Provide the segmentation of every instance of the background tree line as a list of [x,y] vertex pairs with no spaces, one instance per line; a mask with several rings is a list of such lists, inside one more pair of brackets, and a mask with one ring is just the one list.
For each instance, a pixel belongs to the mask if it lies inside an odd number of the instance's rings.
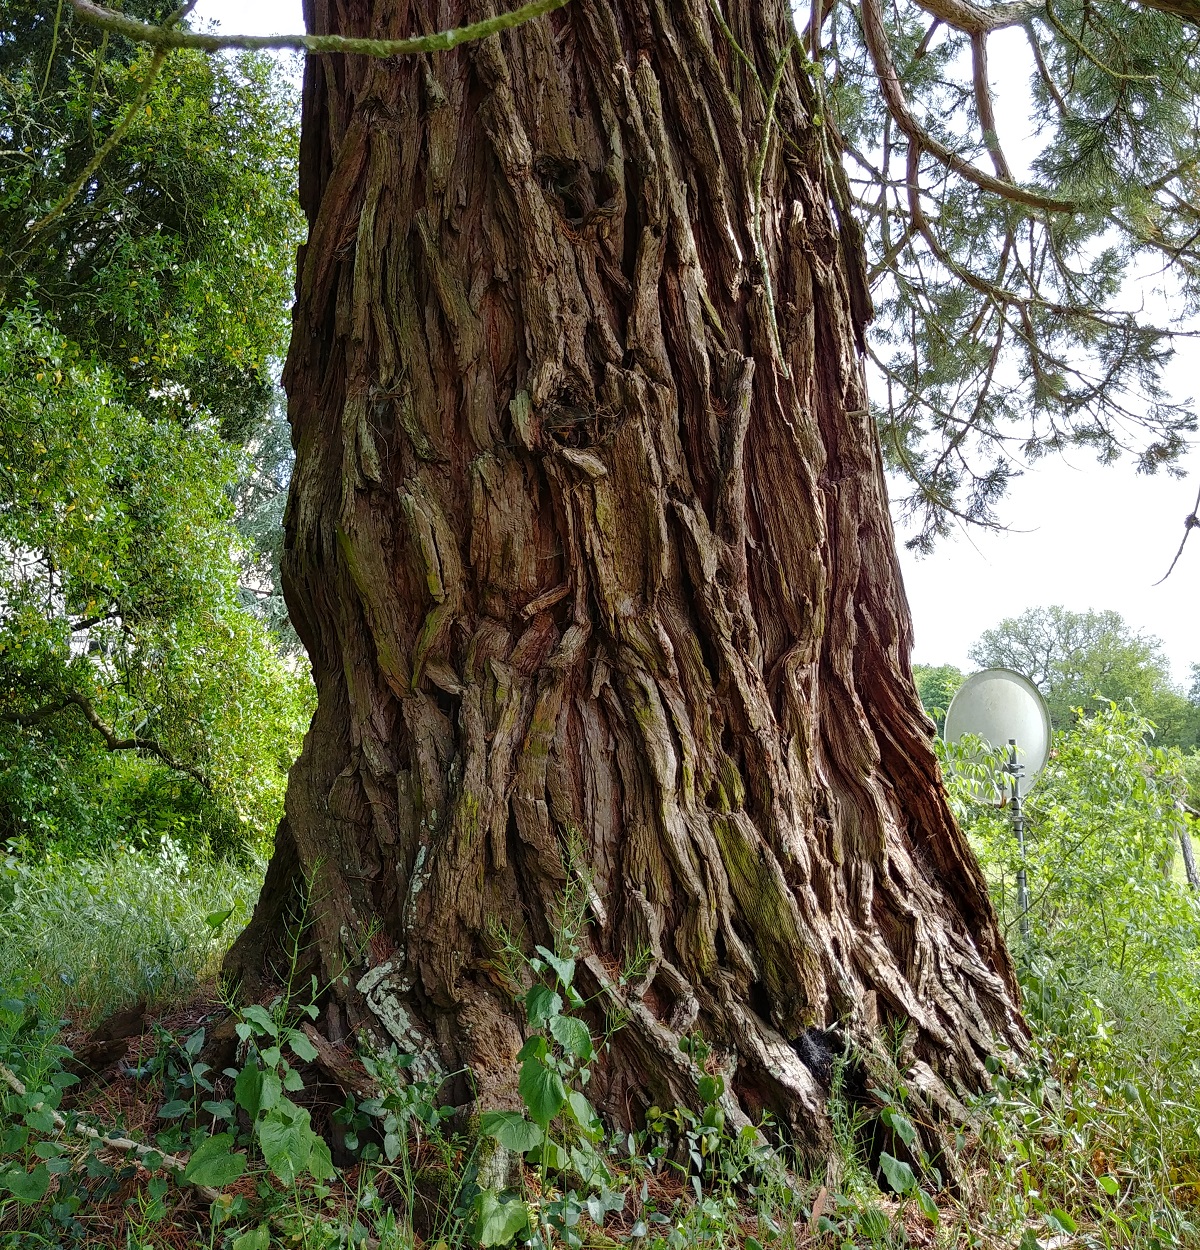
[[[1119,613],[1110,610],[1077,612],[1058,606],[1031,608],[985,632],[969,647],[969,658],[978,668],[1007,667],[1022,673],[1036,684],[1046,701],[1055,731],[1069,730],[1079,716],[1088,717],[1114,703],[1148,720],[1156,745],[1178,747],[1190,752],[1200,748],[1200,664],[1192,663],[1190,687],[1183,689],[1176,684],[1159,639],[1129,627]],[[924,707],[942,729],[945,709],[967,674],[955,666],[918,664],[913,670]]]

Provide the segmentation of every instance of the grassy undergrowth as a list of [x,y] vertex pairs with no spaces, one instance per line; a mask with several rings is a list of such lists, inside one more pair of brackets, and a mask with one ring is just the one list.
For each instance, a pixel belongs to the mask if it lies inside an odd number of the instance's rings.
[[166,838],[154,850],[114,846],[94,858],[65,857],[49,850],[32,859],[10,852],[0,863],[0,985],[9,998],[34,994],[43,1013],[51,1016],[68,1015],[79,1025],[146,997],[166,1004],[187,996],[212,975],[230,936],[247,922],[261,883],[262,865],[256,861],[239,862],[186,852]]
[[[589,1031],[573,981],[583,919],[565,903],[555,950],[510,951],[529,1027],[522,1063],[521,1108],[473,1119],[447,1104],[449,1079],[396,1052],[360,1055],[365,1095],[347,1100],[323,1076],[308,1032],[322,987],[291,984],[278,1000],[241,1011],[235,1060],[220,1073],[200,1058],[222,1008],[211,988],[217,957],[252,906],[259,870],[184,855],[167,843],[158,852],[114,853],[94,861],[8,859],[0,911],[0,1061],[27,1092],[7,1091],[0,1121],[0,1247],[165,1247],[447,1250],[477,1246],[584,1247],[888,1250],[917,1246],[980,1250],[1162,1250],[1200,1246],[1200,910],[1172,869],[1178,826],[1175,757],[1146,746],[1145,725],[1114,710],[1067,735],[1028,805],[1032,905],[1023,937],[1011,887],[1017,863],[1005,812],[968,802],[965,782],[952,783],[961,816],[980,852],[1018,961],[1032,1037],[1028,1054],[1008,1072],[995,1062],[991,1089],[971,1103],[957,1132],[958,1186],[951,1188],[929,1160],[915,1167],[869,1150],[863,1110],[850,1104],[838,1066],[831,1101],[837,1154],[815,1177],[791,1166],[785,1145],[725,1122],[720,1073],[702,1076],[697,1090],[702,1110],[656,1108],[639,1134],[607,1132],[586,1097],[607,1037]],[[145,997],[152,1004],[122,1064],[96,1077],[73,1071],[69,1047],[98,1016]],[[896,1035],[896,1080],[869,1095],[891,1130],[906,1142],[918,1115]],[[143,1159],[79,1137],[76,1121],[125,1133],[157,1152]],[[689,1056],[705,1071],[706,1044],[688,1038]]]

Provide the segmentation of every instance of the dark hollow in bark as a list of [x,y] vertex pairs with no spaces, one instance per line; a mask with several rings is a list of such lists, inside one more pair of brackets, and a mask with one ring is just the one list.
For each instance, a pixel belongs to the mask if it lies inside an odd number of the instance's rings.
[[[865,1044],[888,1022],[910,1020],[909,1084],[939,1102],[986,1083],[984,1057],[1023,1038],[1014,976],[979,869],[949,811],[909,665],[910,631],[860,357],[870,297],[838,160],[782,0],[727,0],[722,19],[705,0],[575,0],[553,16],[444,56],[383,62],[341,57],[310,58],[304,84],[301,197],[309,219],[285,380],[297,459],[286,523],[285,585],[293,619],[312,659],[319,706],[289,786],[285,823],[258,912],[226,964],[251,990],[260,982],[300,875],[313,877],[312,957],[337,984],[332,1029],[366,1030],[449,1070],[469,1063],[484,1099],[511,1105],[522,1027],[495,959],[497,922],[528,945],[546,942],[567,874],[585,865],[591,895],[584,987],[629,1012],[597,1085],[611,1114],[635,1120],[647,1104],[696,1103],[695,1070],[677,1040],[698,1029],[725,1060],[733,1120],[768,1108],[811,1151],[828,1142],[821,1068],[804,1061],[810,1031],[834,1025]],[[395,37],[481,17],[474,1],[307,0],[310,31]],[[614,970],[636,950],[650,951],[646,976],[622,989]]]

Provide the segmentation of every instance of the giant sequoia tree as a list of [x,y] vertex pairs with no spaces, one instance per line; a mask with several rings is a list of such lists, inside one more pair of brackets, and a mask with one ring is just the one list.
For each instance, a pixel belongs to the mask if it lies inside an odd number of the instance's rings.
[[[590,900],[580,973],[597,1002],[625,1013],[600,1083],[609,1110],[630,1119],[649,1103],[694,1102],[696,1073],[678,1041],[698,1029],[729,1062],[731,1112],[771,1110],[810,1148],[824,1141],[823,1089],[805,1061],[810,1031],[835,1025],[866,1046],[890,1022],[908,1023],[909,1083],[936,1102],[986,1081],[985,1057],[1022,1037],[1014,974],[977,866],[948,810],[908,662],[910,630],[885,499],[881,445],[862,370],[873,291],[885,325],[872,347],[889,383],[885,450],[911,474],[930,530],[954,510],[983,515],[1003,483],[1003,466],[974,467],[969,450],[1005,453],[1019,415],[1028,451],[1078,440],[1109,454],[1127,437],[1126,383],[1152,383],[1167,349],[1163,333],[1109,306],[1124,265],[1145,249],[1170,252],[1187,284],[1196,276],[1188,190],[1194,178],[1194,0],[1159,0],[1154,6],[927,3],[818,6],[800,35],[783,0],[577,0],[512,31],[432,57],[312,56],[304,83],[301,196],[308,219],[285,382],[297,461],[286,522],[284,587],[320,693],[259,908],[226,964],[250,993],[264,984],[296,896],[313,891],[306,954],[333,985],[324,1021],[333,1040],[364,1029],[449,1070],[468,1064],[485,1101],[510,1098],[522,1033],[500,947],[551,942],[558,901],[572,881]],[[1018,185],[998,141],[986,66],[989,34],[1023,24],[1058,125],[1032,186]],[[473,3],[306,0],[310,32],[391,40],[481,16]],[[1163,401],[1143,415],[1145,465],[1170,460],[1191,417]],[[1157,125],[1155,144],[1129,143],[1138,118]],[[1115,228],[1122,247],[1099,255],[1089,241]]]
[[[311,933],[326,976],[354,966],[337,990],[337,1026],[364,1026],[453,1068],[469,1063],[485,1097],[504,1097],[523,1037],[497,957],[498,923],[521,941],[547,943],[566,874],[585,874],[592,900],[583,961],[590,989],[629,1012],[605,1073],[611,1108],[694,1100],[694,1075],[677,1042],[693,1028],[738,1059],[731,1092],[745,1110],[769,1107],[808,1142],[821,1139],[821,1089],[795,1048],[805,1031],[838,1023],[864,1038],[886,1020],[912,1020],[919,1084],[978,1085],[988,1052],[1019,1037],[1014,979],[981,877],[947,809],[907,658],[911,639],[860,356],[870,307],[860,239],[838,203],[840,182],[785,3],[731,5],[728,24],[700,0],[661,6],[578,0],[557,14],[437,61],[310,60],[304,94],[301,197],[310,221],[286,376],[297,461],[286,525],[285,584],[294,621],[312,659],[320,706],[298,762],[263,899],[229,966],[253,981],[302,876],[319,897]],[[390,35],[436,19],[383,1],[353,9],[313,6],[309,28]],[[613,973],[639,949],[650,952],[646,975],[622,989]]]

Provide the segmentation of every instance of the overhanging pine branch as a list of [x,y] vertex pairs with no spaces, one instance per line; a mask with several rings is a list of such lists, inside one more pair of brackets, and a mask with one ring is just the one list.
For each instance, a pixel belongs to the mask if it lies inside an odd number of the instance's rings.
[[954,172],[981,188],[1011,201],[1052,212],[1073,213],[1078,209],[1075,203],[1054,198],[991,175],[979,169],[926,131],[913,114],[904,95],[900,77],[893,60],[884,25],[879,0],[862,0],[861,11],[863,33],[887,109],[910,142],[933,156]]
[[190,777],[211,794],[212,784],[200,770],[175,758],[158,740],[138,737],[121,738],[101,719],[90,701],[80,692],[71,692],[59,700],[31,712],[0,715],[0,722],[25,727],[35,726],[72,706],[77,707],[94,730],[100,735],[109,751],[137,751],[157,758],[168,767]]
[[82,21],[160,50],[191,49],[212,52],[230,49],[247,50],[297,50],[311,54],[338,53],[382,57],[438,52],[501,32],[563,7],[569,0],[534,0],[516,9],[463,26],[426,35],[394,40],[299,34],[256,36],[211,34],[166,28],[141,21],[87,0],[70,0],[75,14]]

